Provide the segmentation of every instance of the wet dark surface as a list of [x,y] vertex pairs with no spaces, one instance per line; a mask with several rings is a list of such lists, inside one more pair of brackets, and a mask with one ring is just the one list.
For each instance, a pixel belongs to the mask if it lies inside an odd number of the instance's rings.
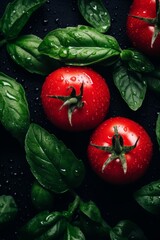
[[[139,206],[133,199],[133,192],[145,184],[160,178],[160,164],[159,153],[155,135],[155,123],[157,114],[160,110],[159,100],[155,94],[148,91],[142,107],[138,111],[134,112],[124,103],[113,83],[111,75],[107,68],[94,66],[95,69],[105,77],[110,88],[111,94],[111,104],[107,118],[111,116],[126,116],[140,123],[147,131],[150,135],[154,143],[154,155],[150,166],[144,177],[132,185],[121,187],[112,186],[104,182],[93,173],[88,165],[86,154],[86,148],[88,144],[91,131],[85,133],[74,133],[68,134],[55,128],[49,123],[44,115],[39,98],[44,77],[35,74],[31,74],[15,64],[8,55],[4,47],[0,51],[0,71],[14,78],[24,86],[29,104],[31,116],[31,121],[39,124],[43,127],[52,132],[68,146],[76,155],[84,161],[87,169],[86,177],[81,187],[77,190],[83,199],[95,201],[101,211],[103,216],[112,227],[119,221],[123,219],[130,219],[139,225],[144,231],[148,239],[155,240],[160,238],[156,238],[159,233],[159,218],[148,213]],[[18,215],[15,222],[7,227],[6,231],[0,233],[0,240],[16,240],[19,229],[28,219],[35,215],[36,211],[31,203],[30,192],[30,188],[33,181],[33,177],[26,161],[23,147],[0,125],[0,195],[4,194],[13,196],[19,208]],[[50,30],[60,27],[73,26],[80,24],[87,24],[79,13],[76,1],[68,0],[61,0],[57,2],[56,0],[49,0],[32,16],[20,35],[31,33],[43,38]],[[128,11],[132,1],[126,0],[117,0],[113,1],[103,1],[111,15],[112,23],[109,33],[115,37],[122,48],[130,46],[125,31],[125,24]],[[68,194],[64,194],[55,198],[55,207],[63,208],[70,200]],[[1,1],[0,15],[1,17],[6,6],[9,1]]]

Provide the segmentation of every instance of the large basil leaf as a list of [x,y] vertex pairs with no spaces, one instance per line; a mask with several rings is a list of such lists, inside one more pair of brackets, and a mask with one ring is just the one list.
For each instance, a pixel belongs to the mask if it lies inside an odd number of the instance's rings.
[[15,137],[20,141],[23,141],[26,133],[29,127],[30,121],[30,117],[28,105],[25,94],[25,92],[21,84],[15,81],[15,80],[8,76],[0,72],[0,120],[3,126]]
[[110,236],[111,240],[126,240],[130,239],[139,240],[147,240],[147,239],[144,234],[142,230],[134,222],[127,220],[122,220],[124,221],[120,221],[116,226],[111,229]]
[[102,1],[100,0],[78,0],[78,4],[79,10],[82,15],[86,21],[100,32],[107,32],[107,31],[110,27],[111,26],[111,22],[109,13],[105,7]]
[[74,239],[81,240],[85,240],[85,236],[84,235],[80,229],[81,228],[75,227],[77,226],[73,226],[70,224],[67,225],[67,230],[65,234],[63,239],[66,240],[76,240]]
[[140,108],[144,100],[146,92],[147,87],[146,82],[141,80],[141,75],[135,72],[129,71],[128,68],[120,64],[116,64],[114,68],[113,76],[114,82],[120,93],[122,97],[129,107],[131,109],[135,111]]
[[106,60],[109,62],[119,58],[120,52],[120,48],[116,39],[111,36],[102,34],[95,29],[91,27],[80,25],[81,26],[55,29],[48,34],[47,35],[42,42],[39,47],[40,52],[58,60],[65,62],[66,64],[75,65],[87,65]]
[[47,1],[45,0],[14,0],[14,1],[8,4],[5,10],[4,14],[0,20],[0,32],[2,32],[5,38],[8,39],[12,39],[16,38],[25,25],[32,14],[42,5]]
[[61,193],[66,191],[70,188],[78,187],[81,183],[84,177],[84,166],[82,161],[77,159],[71,150],[66,147],[63,142],[57,139],[54,135],[49,133],[44,129],[38,125],[32,123],[27,133],[25,143],[26,156],[32,172],[35,177],[42,186],[52,191],[57,193]]
[[131,70],[134,71],[144,73],[152,72],[154,70],[154,66],[148,58],[141,53],[135,50],[134,50],[126,49],[128,50],[123,50],[121,53],[121,59],[126,62],[126,63]]
[[136,201],[137,201],[139,205],[149,212],[153,214],[160,214],[160,180],[156,181],[154,181],[144,186],[137,191],[135,192],[134,197]]
[[26,35],[20,37],[14,41],[8,43],[7,46],[7,50],[11,58],[19,65],[28,71],[32,73],[36,73],[42,75],[47,75],[56,68],[60,67],[60,65],[58,61],[50,58],[41,54],[38,50],[38,48],[42,40],[38,37],[34,35]]
[[159,147],[160,150],[160,115],[159,113],[156,121],[156,136]]
[[13,220],[15,217],[18,211],[17,205],[13,197],[12,196],[2,195],[0,197],[0,225],[5,224]]

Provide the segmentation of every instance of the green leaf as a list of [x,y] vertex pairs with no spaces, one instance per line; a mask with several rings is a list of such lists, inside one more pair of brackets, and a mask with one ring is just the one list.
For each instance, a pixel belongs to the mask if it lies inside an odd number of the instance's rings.
[[95,222],[100,222],[104,219],[102,219],[100,211],[96,205],[93,201],[85,202],[81,201],[80,204],[79,209],[80,207],[80,211],[90,219]]
[[7,50],[10,56],[15,62],[26,70],[32,73],[34,73],[42,75],[47,75],[52,71],[57,68],[60,67],[60,63],[57,61],[53,59],[52,60],[48,57],[41,54],[38,50],[38,48],[42,40],[38,37],[34,35],[26,35],[20,37],[14,41],[8,43],[7,46]]
[[127,49],[128,50],[123,50],[121,53],[121,58],[128,66],[132,71],[134,71],[142,73],[146,73],[154,71],[154,66],[151,62],[146,56],[139,52],[135,50],[131,50]]
[[57,193],[61,193],[67,191],[68,189],[78,187],[81,183],[84,177],[84,171],[85,173],[84,165],[82,161],[77,159],[71,150],[64,145],[62,141],[58,140],[55,136],[36,124],[31,124],[26,136],[25,144],[26,156],[32,172],[35,177],[40,184],[44,187],[49,190]]
[[59,212],[48,213],[50,212],[48,211],[42,211],[36,215],[25,224],[20,230],[20,240],[36,239],[45,233],[59,221],[62,217],[61,213]]
[[13,220],[15,217],[18,211],[17,205],[13,197],[12,196],[2,195],[0,197],[0,225],[6,224],[7,223]]
[[106,35],[99,33],[95,28],[79,25],[81,26],[62,28],[56,29],[50,32],[43,40],[39,47],[39,51],[44,54],[50,57],[64,62],[69,65],[76,65],[81,66],[88,65],[106,60],[108,60],[108,63],[114,61],[118,59],[121,51],[117,41],[112,36]]
[[160,96],[160,73],[159,69],[156,68],[153,72],[146,74],[143,75],[143,79],[146,81],[147,85],[148,88],[152,91],[158,95],[156,96]]
[[142,207],[147,211],[153,214],[160,214],[160,180],[156,181],[154,181],[144,186],[137,191],[135,192],[134,197],[135,199],[141,207]]
[[141,75],[135,72],[130,71],[124,66],[120,64],[116,64],[118,65],[115,65],[113,75],[114,82],[120,93],[122,97],[129,107],[130,109],[135,111],[139,109],[141,106],[144,100],[146,92],[147,87],[146,82],[141,80]]
[[25,92],[21,84],[15,81],[15,80],[8,76],[0,72],[0,120],[3,126],[15,137],[20,141],[24,140],[25,135],[29,127],[30,121],[30,117],[28,105],[25,94]]
[[160,150],[160,115],[159,113],[156,121],[156,137],[159,147]]
[[13,39],[17,37],[29,19],[32,14],[47,1],[45,0],[14,0],[14,1],[8,4],[2,17],[0,20],[0,30],[3,34],[6,39]]
[[109,13],[105,7],[105,6],[101,0],[78,0],[78,4],[79,10],[82,15],[86,21],[100,32],[105,33],[103,32],[107,32],[111,25],[111,22]]
[[31,199],[33,204],[37,210],[48,210],[52,209],[54,205],[53,206],[54,202],[54,194],[49,191],[41,186],[37,181],[35,181],[32,186],[31,191]]
[[63,235],[67,228],[67,224],[66,220],[62,218],[63,219],[61,219],[55,223],[52,227],[40,236],[34,240],[53,240],[60,239]]
[[65,234],[63,239],[66,240],[77,240],[75,239],[80,240],[85,240],[85,236],[84,235],[80,229],[81,228],[75,227],[77,226],[73,226],[70,224],[67,225],[67,230]]
[[147,240],[147,239],[144,234],[142,230],[134,222],[127,220],[121,220],[116,226],[111,229],[110,236],[111,240],[126,240],[130,239],[139,240]]

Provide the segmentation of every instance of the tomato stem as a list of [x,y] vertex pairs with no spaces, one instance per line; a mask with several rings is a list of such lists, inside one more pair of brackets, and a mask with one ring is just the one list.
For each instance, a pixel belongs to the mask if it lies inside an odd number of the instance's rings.
[[91,143],[90,144],[95,147],[99,149],[107,152],[111,154],[107,160],[104,163],[102,167],[102,171],[103,173],[105,169],[108,164],[114,160],[115,160],[119,159],[121,163],[123,170],[124,174],[126,174],[127,170],[127,163],[125,154],[129,152],[134,149],[137,145],[139,139],[138,137],[134,145],[128,146],[126,146],[124,145],[122,136],[119,134],[117,126],[114,126],[114,134],[112,138],[112,146],[101,146]]
[[80,94],[78,95],[76,95],[76,91],[74,87],[72,86],[70,86],[66,89],[69,90],[67,89],[72,89],[72,90],[69,96],[61,96],[47,95],[47,97],[54,98],[58,99],[64,102],[61,106],[59,110],[60,110],[64,107],[67,106],[68,108],[68,119],[71,126],[72,126],[72,115],[75,109],[82,108],[84,104],[83,100],[82,102],[83,92],[83,82],[80,88]]

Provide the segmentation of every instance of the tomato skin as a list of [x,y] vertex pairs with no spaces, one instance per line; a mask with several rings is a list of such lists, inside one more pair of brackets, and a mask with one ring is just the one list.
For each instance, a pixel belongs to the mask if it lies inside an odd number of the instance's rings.
[[152,19],[156,18],[156,1],[154,0],[134,0],[131,6],[128,14],[126,28],[127,34],[132,43],[134,47],[140,50],[149,56],[151,56],[160,57],[160,34],[158,34],[158,35],[153,45],[154,46],[151,46],[151,42],[155,27],[153,24],[148,23],[143,20],[131,17],[133,14],[133,16],[137,16],[145,18],[152,18]]
[[120,160],[116,159],[109,163],[105,168],[102,173],[102,167],[104,163],[111,155],[111,154],[105,151],[98,149],[90,144],[89,145],[87,150],[88,156],[89,161],[92,168],[101,178],[108,182],[115,184],[127,184],[135,181],[142,177],[146,171],[149,165],[151,158],[152,158],[153,146],[150,136],[148,134],[142,126],[130,119],[122,117],[114,117],[106,120],[97,127],[93,132],[90,139],[90,143],[102,146],[112,146],[112,138],[114,134],[114,126],[117,126],[118,132],[122,137],[124,142],[124,146],[129,146],[134,145],[137,139],[139,139],[135,148],[129,152],[124,154],[126,158],[127,164],[127,171],[128,172],[124,173]]
[[[106,115],[108,111],[110,102],[110,94],[108,86],[104,78],[99,74],[90,68],[86,67],[62,67],[53,72],[46,78],[42,88],[41,96],[42,104],[45,113],[48,119],[56,126],[64,130],[73,131],[81,131],[91,129],[95,127],[102,122]],[[83,82],[83,86],[84,85],[82,101],[84,102],[83,108],[77,108],[73,111],[72,116],[72,126],[69,122],[68,117],[68,107],[66,106],[62,108],[63,101],[59,99],[49,98],[48,95],[69,96],[72,90],[67,88],[74,87],[76,94],[80,94],[80,88]]]

